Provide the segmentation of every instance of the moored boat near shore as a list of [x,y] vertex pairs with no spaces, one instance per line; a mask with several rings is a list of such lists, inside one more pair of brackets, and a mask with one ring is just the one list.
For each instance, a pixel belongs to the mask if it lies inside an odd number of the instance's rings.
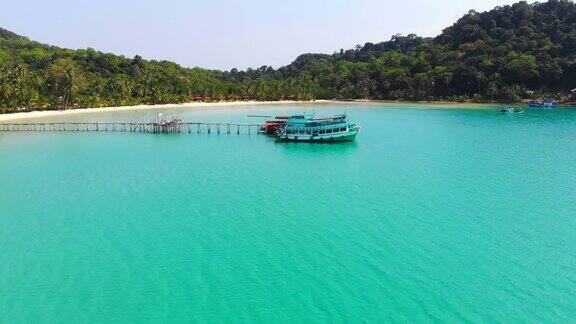
[[524,112],[524,109],[518,108],[509,107],[507,108],[501,109],[501,113],[504,114],[519,114]]
[[[303,119],[307,117],[303,115],[294,115],[292,116],[277,116],[270,120],[266,120],[264,125],[262,126],[260,131],[266,135],[277,136],[278,134],[286,124],[286,121],[290,119]],[[264,116],[249,116],[252,117],[264,117]],[[272,116],[265,116],[270,118]]]
[[547,99],[543,101],[537,100],[539,101],[532,101],[529,103],[529,107],[534,108],[541,108],[550,109],[557,108],[558,105],[556,101],[551,99]]
[[278,132],[278,138],[282,141],[309,142],[326,142],[349,141],[353,141],[360,130],[359,125],[348,123],[346,115],[337,115],[335,116],[320,118],[305,118],[305,116],[298,116],[299,118],[291,118],[287,120],[284,127]]

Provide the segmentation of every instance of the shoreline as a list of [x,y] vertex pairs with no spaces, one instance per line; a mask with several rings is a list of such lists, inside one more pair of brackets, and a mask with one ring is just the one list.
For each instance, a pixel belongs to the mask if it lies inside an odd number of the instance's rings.
[[318,100],[314,101],[237,101],[215,102],[193,102],[177,104],[140,105],[127,106],[105,107],[84,108],[61,110],[49,110],[9,113],[7,114],[0,114],[0,122],[49,117],[77,115],[93,113],[128,112],[147,110],[164,110],[180,108],[187,108],[196,109],[212,107],[221,107],[228,108],[250,106],[285,105],[289,104],[302,105],[319,104],[330,103],[333,101],[325,100]]
[[110,107],[84,108],[61,110],[35,111],[0,114],[0,122],[13,121],[49,117],[77,115],[92,113],[127,112],[131,112],[145,110],[164,110],[180,108],[187,108],[196,109],[212,107],[231,109],[236,107],[257,106],[292,105],[325,105],[329,104],[338,105],[365,105],[369,104],[376,105],[381,104],[392,105],[398,107],[404,107],[409,106],[415,109],[414,105],[423,106],[427,106],[425,108],[495,108],[503,104],[468,103],[450,102],[439,101],[431,102],[411,102],[397,101],[375,100],[325,100],[303,101],[295,101],[285,100],[283,101],[233,101],[208,103],[204,102],[193,102],[176,104],[143,105]]

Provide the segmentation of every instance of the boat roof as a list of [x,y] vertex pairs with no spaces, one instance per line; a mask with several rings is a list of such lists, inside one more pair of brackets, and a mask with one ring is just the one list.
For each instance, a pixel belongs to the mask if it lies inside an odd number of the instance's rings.
[[323,117],[317,118],[312,118],[312,120],[317,121],[328,120],[344,118],[348,117],[345,115],[347,114],[343,114],[339,115],[336,115]]
[[298,119],[310,119],[305,115],[292,115],[290,116],[276,116],[275,119],[278,120]]
[[286,121],[289,123],[309,123],[327,121],[335,120],[340,119],[345,119],[347,115],[343,114],[342,115],[338,115],[328,116],[317,118],[313,117],[307,118],[291,118]]

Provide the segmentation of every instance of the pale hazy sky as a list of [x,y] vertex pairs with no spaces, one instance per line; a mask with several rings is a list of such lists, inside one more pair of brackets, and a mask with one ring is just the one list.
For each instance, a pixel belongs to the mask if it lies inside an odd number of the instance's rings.
[[396,33],[406,34],[413,33],[424,36],[435,36],[471,9],[481,11],[516,2],[507,0],[407,0],[399,1],[377,0],[252,0],[236,1],[214,0],[90,0],[2,0],[0,15],[0,26],[37,41],[69,48],[92,48],[131,57],[138,54],[147,59],[164,59],[174,61],[184,66],[196,66],[221,69],[256,67],[267,64],[276,67],[288,64],[301,53],[331,53],[342,48],[347,49],[359,44],[388,40]]

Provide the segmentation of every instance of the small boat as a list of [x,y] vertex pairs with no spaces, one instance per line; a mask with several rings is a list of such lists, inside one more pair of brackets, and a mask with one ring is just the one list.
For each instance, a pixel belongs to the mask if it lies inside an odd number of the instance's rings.
[[298,116],[303,118],[293,118],[287,119],[285,125],[278,133],[279,140],[283,141],[306,142],[326,142],[353,141],[361,128],[358,125],[349,123],[345,114],[321,118],[306,118],[306,116]]
[[524,111],[524,109],[518,108],[509,107],[507,108],[501,109],[501,113],[504,114],[516,114],[523,113]]
[[[277,136],[282,129],[285,125],[287,120],[292,119],[305,119],[310,117],[303,115],[295,115],[291,116],[277,116],[272,119],[266,120],[264,125],[260,128],[260,132],[266,135]],[[271,116],[256,116],[252,115],[248,117],[273,117]]]
[[551,99],[548,99],[541,101],[542,100],[532,101],[529,103],[529,107],[534,108],[541,108],[550,109],[557,108],[557,103],[555,100]]

